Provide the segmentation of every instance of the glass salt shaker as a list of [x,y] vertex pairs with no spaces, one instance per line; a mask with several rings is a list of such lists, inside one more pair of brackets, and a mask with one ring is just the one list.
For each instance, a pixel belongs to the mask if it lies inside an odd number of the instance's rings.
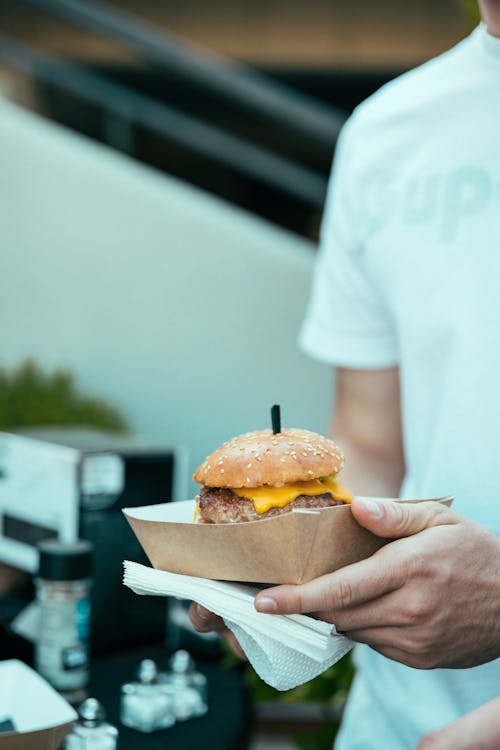
[[170,727],[175,723],[175,716],[172,699],[169,694],[162,690],[157,680],[158,674],[155,662],[151,660],[144,660],[140,663],[137,675],[139,681],[123,684],[121,691],[121,723],[127,726],[146,733]]
[[181,721],[201,716],[207,712],[207,680],[203,674],[195,670],[194,661],[186,650],[178,650],[170,659],[168,672],[160,674],[159,679],[162,689],[171,696],[173,703],[176,719]]
[[118,732],[116,728],[105,721],[105,713],[100,703],[95,698],[89,698],[82,703],[78,710],[79,719],[67,736],[63,748],[65,750],[117,750]]

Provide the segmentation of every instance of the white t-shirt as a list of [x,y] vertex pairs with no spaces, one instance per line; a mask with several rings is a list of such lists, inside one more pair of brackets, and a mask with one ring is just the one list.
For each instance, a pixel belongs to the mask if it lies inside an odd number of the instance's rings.
[[[390,83],[358,107],[341,134],[327,204],[311,301],[300,339],[304,350],[325,362],[353,368],[381,368],[399,363],[407,470],[402,497],[434,497],[452,493],[456,498],[454,508],[500,533],[500,42],[479,26],[472,35],[445,54]],[[472,669],[420,671],[392,662],[364,646],[357,651],[358,672],[336,748],[340,750],[413,750],[423,735],[500,694],[500,660]]]

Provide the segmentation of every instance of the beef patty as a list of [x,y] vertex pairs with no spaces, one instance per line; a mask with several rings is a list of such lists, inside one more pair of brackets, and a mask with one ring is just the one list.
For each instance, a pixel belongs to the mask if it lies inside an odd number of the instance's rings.
[[321,508],[345,504],[341,500],[337,500],[328,492],[314,496],[300,495],[293,501],[282,507],[274,507],[264,513],[258,513],[255,509],[253,501],[249,498],[241,497],[228,488],[203,487],[200,492],[199,499],[199,523],[229,523],[251,521],[267,518],[289,512],[295,508]]

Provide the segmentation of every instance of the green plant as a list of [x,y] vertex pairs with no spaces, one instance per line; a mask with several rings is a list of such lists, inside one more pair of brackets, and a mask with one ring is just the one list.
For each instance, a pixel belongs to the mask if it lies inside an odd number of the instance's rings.
[[330,721],[308,733],[300,732],[294,738],[295,743],[299,750],[331,750],[338,730],[338,726]]
[[320,705],[323,709],[324,721],[309,731],[297,733],[293,738],[296,745],[301,750],[331,750],[332,744],[338,729],[338,717],[346,699],[353,676],[354,670],[350,653],[334,665],[314,679],[289,691],[281,692],[275,690],[264,683],[250,667],[247,672],[247,682],[252,694],[256,700],[274,700],[291,704],[296,703],[313,702]]
[[479,22],[481,17],[477,0],[460,0],[460,4],[465,12],[466,16],[471,28],[475,27]]
[[246,675],[246,681],[253,698],[257,701],[270,701],[275,700],[286,703],[309,702],[316,702],[321,703],[330,708],[338,707],[344,702],[351,683],[354,671],[350,655],[346,655],[345,657],[316,678],[289,691],[278,691],[263,682],[253,669],[249,666]]
[[29,359],[12,369],[0,368],[0,429],[5,429],[36,425],[90,425],[115,432],[126,432],[128,428],[126,421],[117,410],[98,398],[83,396],[76,387],[73,375],[68,370],[58,369],[52,372],[46,372],[33,360]]
[[[306,733],[302,732],[296,734],[293,739],[297,747],[301,750],[330,750],[338,728],[338,718],[347,696],[354,674],[354,670],[351,655],[347,654],[341,660],[314,679],[289,691],[278,691],[265,683],[256,673],[251,666],[247,665],[245,676],[246,683],[254,703],[275,701],[289,704],[309,702],[313,702],[320,705],[323,709],[324,721]],[[225,666],[233,666],[241,663],[223,642],[223,646],[226,653],[224,661]]]

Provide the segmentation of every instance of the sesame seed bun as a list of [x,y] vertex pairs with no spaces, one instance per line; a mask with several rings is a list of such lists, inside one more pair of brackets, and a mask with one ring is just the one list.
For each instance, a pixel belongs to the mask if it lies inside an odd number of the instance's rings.
[[275,434],[269,429],[247,433],[228,441],[210,455],[195,472],[193,479],[197,482],[208,487],[253,488],[264,485],[279,486],[294,482],[305,481],[338,473],[343,468],[344,456],[332,440],[307,430],[289,428]]

